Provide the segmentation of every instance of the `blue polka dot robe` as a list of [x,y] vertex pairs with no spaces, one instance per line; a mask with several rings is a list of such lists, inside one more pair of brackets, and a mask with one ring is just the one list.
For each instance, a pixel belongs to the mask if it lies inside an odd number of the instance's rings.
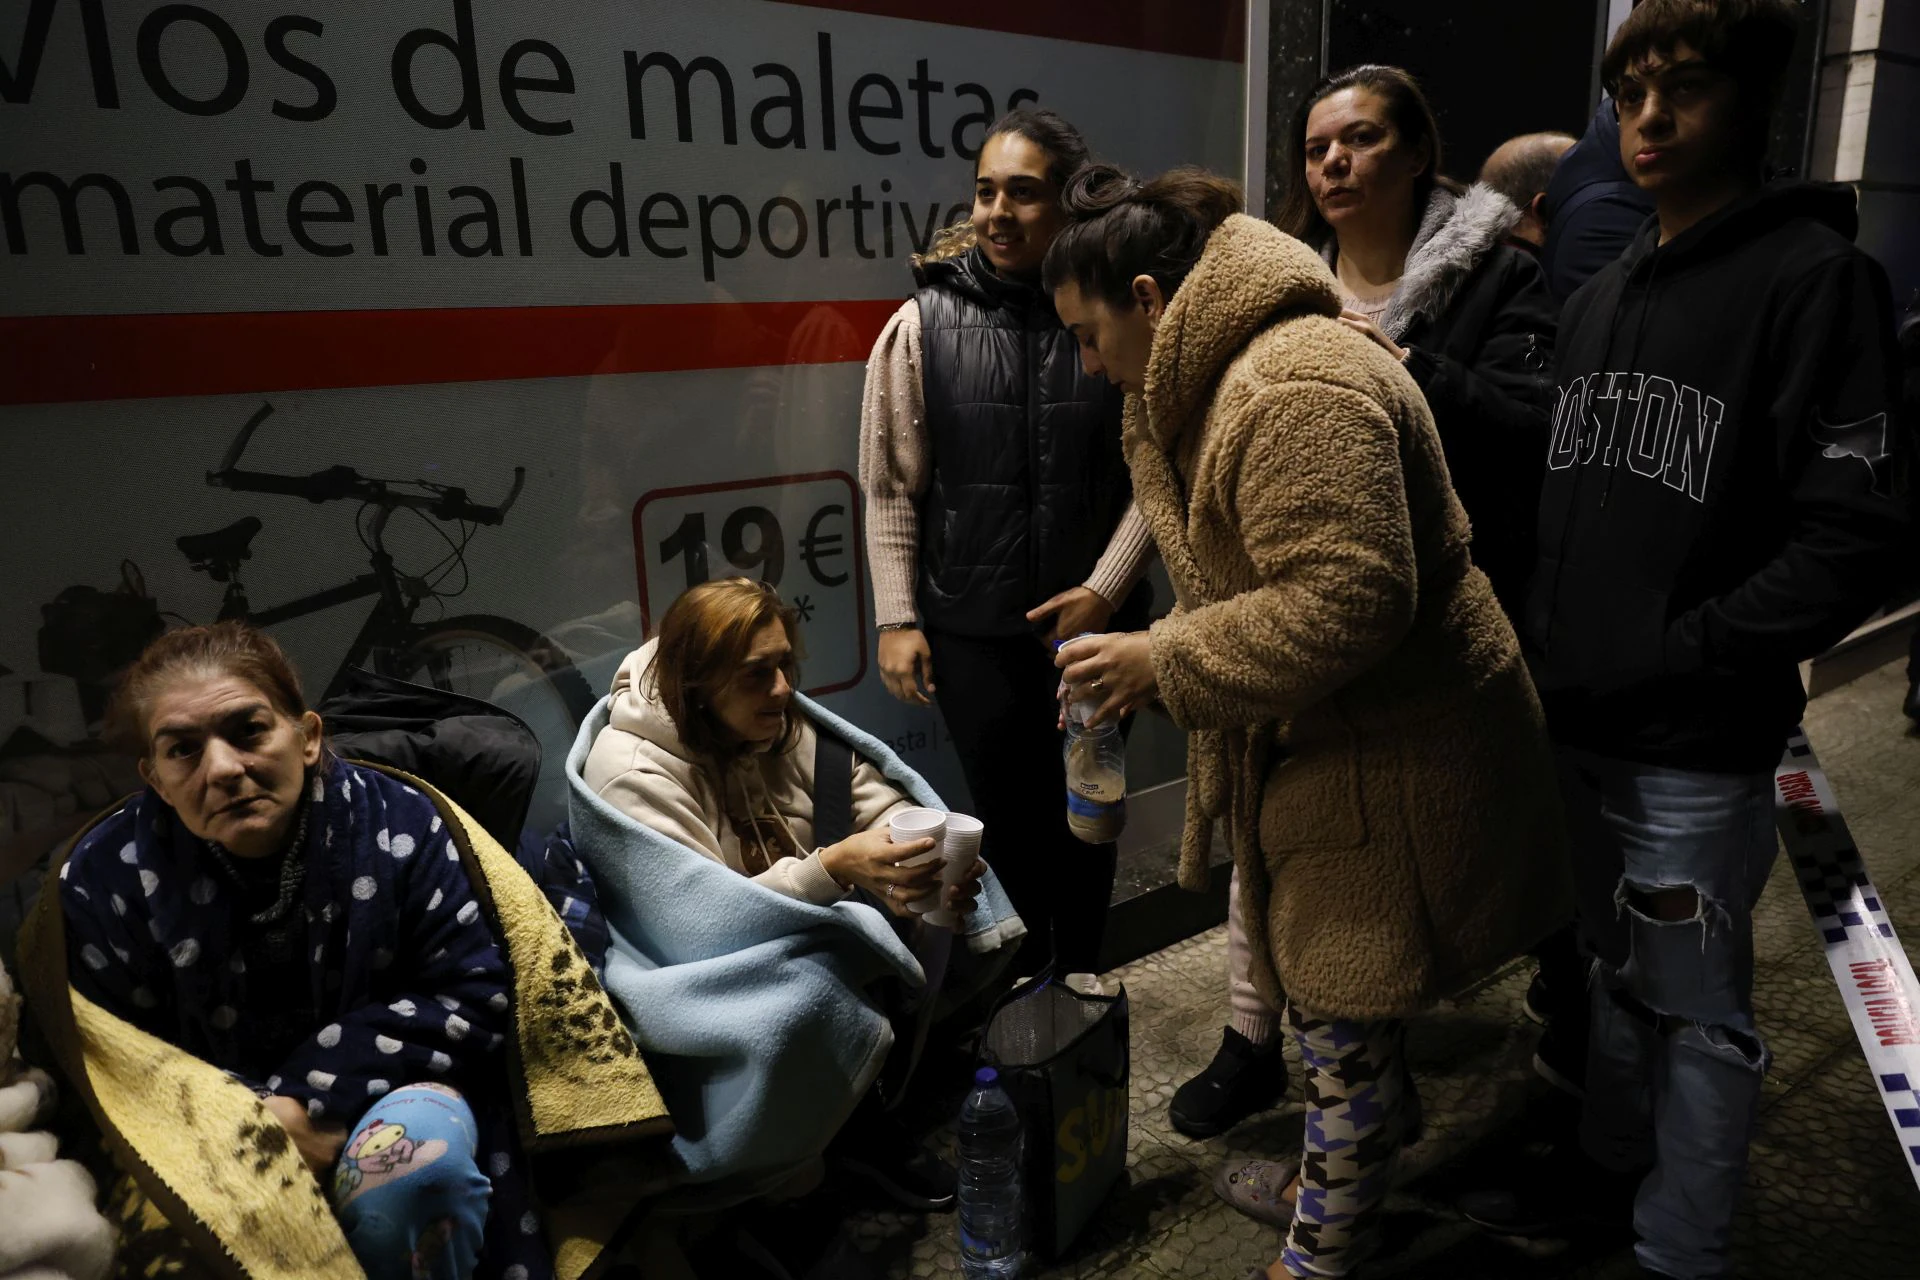
[[428,797],[390,776],[336,760],[312,776],[304,838],[306,866],[292,933],[315,1015],[311,1030],[275,1065],[257,1063],[250,1047],[271,1036],[283,1011],[269,991],[251,996],[241,937],[246,926],[240,891],[213,854],[151,790],[140,794],[96,826],[76,848],[60,874],[70,979],[78,991],[116,1016],[240,1078],[259,1092],[298,1099],[318,1122],[351,1127],[384,1094],[409,1083],[438,1082],[463,1090],[480,1122],[480,1164],[493,1182],[484,1250],[476,1276],[542,1280],[552,1273],[513,1126],[505,1056],[510,972],[441,817]]

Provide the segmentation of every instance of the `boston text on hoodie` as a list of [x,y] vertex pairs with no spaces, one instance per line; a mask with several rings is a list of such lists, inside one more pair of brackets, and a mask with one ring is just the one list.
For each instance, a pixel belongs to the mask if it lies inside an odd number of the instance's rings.
[[1573,296],[1562,318],[1556,368],[1557,397],[1539,531],[1540,564],[1531,588],[1524,632],[1555,740],[1631,760],[1710,771],[1745,772],[1771,768],[1806,702],[1795,665],[1839,641],[1881,602],[1910,520],[1906,440],[1898,416],[1891,300],[1885,272],[1851,243],[1857,222],[1852,193],[1842,187],[1795,182],[1762,188],[1661,246],[1650,222],[1625,253]]

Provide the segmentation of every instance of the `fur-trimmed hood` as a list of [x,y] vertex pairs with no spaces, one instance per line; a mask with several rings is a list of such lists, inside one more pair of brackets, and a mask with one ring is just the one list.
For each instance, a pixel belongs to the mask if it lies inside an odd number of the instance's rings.
[[[1522,214],[1512,201],[1485,184],[1476,184],[1459,196],[1437,185],[1431,193],[1407,257],[1402,278],[1378,326],[1397,342],[1423,318],[1430,320],[1446,311],[1463,283],[1509,233]],[[1337,242],[1330,237],[1321,248],[1321,257],[1331,271],[1339,255]]]

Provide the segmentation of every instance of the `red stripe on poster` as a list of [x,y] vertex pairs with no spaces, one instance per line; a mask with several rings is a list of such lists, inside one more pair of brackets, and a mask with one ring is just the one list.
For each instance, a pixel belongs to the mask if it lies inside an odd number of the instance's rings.
[[913,20],[1012,34],[1045,37],[1154,52],[1237,62],[1245,61],[1245,0],[1110,0],[1095,5],[1083,0],[975,0],[967,5],[933,6],[922,0],[780,0],[798,6]]
[[863,361],[899,299],[880,300],[137,315],[0,317],[0,404],[26,404],[750,367]]

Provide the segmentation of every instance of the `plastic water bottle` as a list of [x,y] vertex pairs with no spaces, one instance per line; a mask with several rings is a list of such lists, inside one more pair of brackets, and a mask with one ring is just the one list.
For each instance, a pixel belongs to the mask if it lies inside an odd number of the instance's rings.
[[970,1280],[1015,1280],[1022,1274],[1022,1179],[1023,1131],[1015,1106],[998,1082],[997,1070],[986,1066],[975,1073],[975,1085],[962,1107],[958,1137],[959,1157],[958,1222],[963,1276]]
[[1116,841],[1125,824],[1125,744],[1116,721],[1089,728],[1087,722],[1097,711],[1102,701],[1098,696],[1068,699],[1065,711],[1064,755],[1067,786],[1067,824],[1076,837],[1092,845]]

